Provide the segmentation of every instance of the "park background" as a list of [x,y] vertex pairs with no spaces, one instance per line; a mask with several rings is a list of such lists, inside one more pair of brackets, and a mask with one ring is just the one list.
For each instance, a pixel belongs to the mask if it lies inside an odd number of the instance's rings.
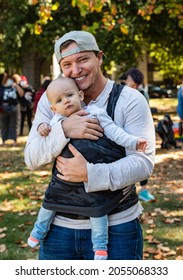
[[[17,73],[27,76],[30,84],[36,89],[40,86],[42,77],[48,74],[55,78],[53,47],[55,40],[66,32],[80,29],[92,32],[95,36],[106,56],[104,63],[104,70],[106,75],[118,81],[121,74],[131,67],[137,67],[144,73],[146,89],[151,84],[160,86],[171,93],[170,98],[150,98],[150,107],[158,109],[153,116],[155,127],[158,121],[162,119],[165,113],[169,113],[175,123],[179,120],[176,112],[177,100],[176,93],[183,74],[183,46],[182,42],[183,20],[183,6],[182,1],[164,0],[133,1],[128,0],[124,1],[94,0],[87,1],[77,0],[64,0],[60,1],[44,0],[0,0],[1,11],[0,18],[0,73],[6,71],[10,74]],[[27,246],[27,238],[34,222],[51,174],[51,165],[35,171],[29,171],[24,162],[23,152],[27,137],[18,137],[18,143],[16,147],[9,145],[0,148],[0,259],[14,260],[19,259],[37,259],[38,249],[32,249]],[[154,171],[149,181],[149,187],[156,198],[156,202],[151,204],[143,204],[144,212],[142,219],[145,245],[144,250],[144,259],[183,260],[183,174],[182,170],[183,162],[183,142],[179,143],[181,149],[161,149],[161,142],[157,134],[156,164]]]
[[141,0],[139,1],[133,0],[25,0],[0,0],[1,13],[0,14],[0,73],[6,71],[10,74],[18,73],[27,77],[30,84],[36,89],[38,89],[44,76],[51,75],[54,79],[58,74],[59,69],[54,57],[53,52],[54,42],[65,33],[74,30],[83,30],[91,32],[96,38],[100,48],[105,54],[105,58],[103,66],[105,74],[116,80],[130,67],[137,67],[143,72],[145,79],[145,87],[149,84],[155,84],[170,89],[176,89],[176,86],[180,84],[183,71],[183,46],[182,42],[183,20],[183,5],[182,0]]

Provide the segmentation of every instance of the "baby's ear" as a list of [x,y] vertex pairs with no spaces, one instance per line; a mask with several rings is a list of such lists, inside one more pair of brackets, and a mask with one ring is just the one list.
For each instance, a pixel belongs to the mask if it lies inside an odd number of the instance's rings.
[[51,104],[50,108],[53,112],[54,113],[55,113],[55,109]]
[[84,99],[84,93],[81,89],[79,92],[80,101],[83,101]]

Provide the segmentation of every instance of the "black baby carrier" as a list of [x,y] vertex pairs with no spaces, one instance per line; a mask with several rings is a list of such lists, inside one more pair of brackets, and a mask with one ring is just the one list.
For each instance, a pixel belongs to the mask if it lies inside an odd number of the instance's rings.
[[[110,190],[86,193],[83,182],[73,183],[61,180],[57,177],[58,171],[56,167],[56,161],[53,166],[52,177],[48,188],[46,191],[43,203],[43,207],[47,209],[53,210],[60,214],[60,215],[75,219],[91,217],[98,217],[107,214],[111,214],[120,212],[129,208],[138,202],[138,197],[136,193],[135,185],[131,185],[119,190],[113,191]],[[120,159],[126,156],[125,149],[109,139],[104,134],[104,136],[95,141],[86,139],[71,139],[70,141],[75,147],[90,163],[109,163]],[[123,87],[122,85],[115,84],[110,94],[107,110],[108,114],[114,119],[114,111],[116,103]],[[61,154],[64,157],[71,157],[73,156],[67,146],[66,146]]]

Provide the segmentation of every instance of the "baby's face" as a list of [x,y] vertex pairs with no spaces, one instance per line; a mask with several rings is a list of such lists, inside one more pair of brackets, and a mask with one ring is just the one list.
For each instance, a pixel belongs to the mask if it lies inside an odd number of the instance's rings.
[[59,88],[59,91],[58,89],[54,92],[52,92],[51,101],[51,108],[55,114],[56,113],[57,113],[67,117],[76,112],[80,110],[81,110],[81,102],[83,99],[83,95],[76,87],[68,86],[64,86],[63,88]]

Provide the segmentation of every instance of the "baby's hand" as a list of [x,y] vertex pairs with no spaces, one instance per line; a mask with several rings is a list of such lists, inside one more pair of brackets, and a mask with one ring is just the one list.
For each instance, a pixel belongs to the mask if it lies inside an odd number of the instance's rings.
[[145,150],[146,150],[148,145],[148,141],[144,139],[138,139],[136,147],[136,150],[139,151],[145,152]]
[[44,123],[40,124],[40,126],[38,128],[38,133],[42,136],[48,136],[51,130],[51,126],[50,125],[46,123]]

